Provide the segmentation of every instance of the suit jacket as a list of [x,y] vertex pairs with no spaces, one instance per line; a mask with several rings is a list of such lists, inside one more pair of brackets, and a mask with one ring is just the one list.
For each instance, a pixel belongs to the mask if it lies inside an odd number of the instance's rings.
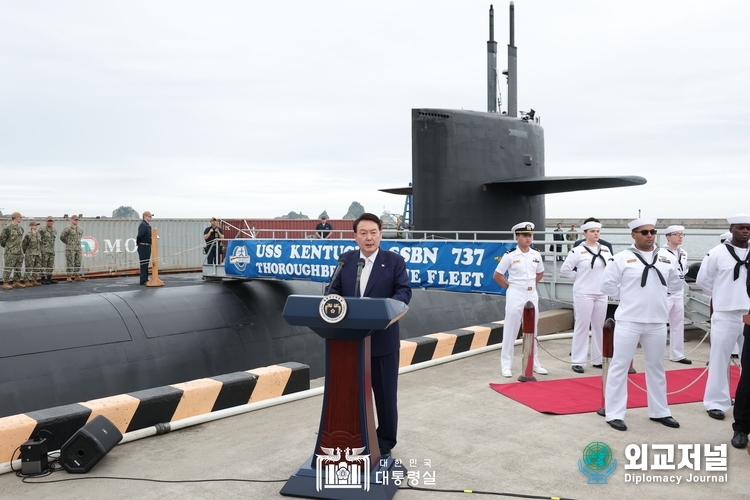
[[[412,292],[406,271],[405,261],[399,254],[385,250],[381,247],[378,252],[363,297],[392,298],[408,304],[412,296]],[[355,288],[358,261],[360,256],[359,249],[346,252],[342,255],[346,263],[336,280],[331,285],[330,292],[347,297],[356,297]],[[397,322],[385,330],[379,330],[371,333],[371,356],[381,356],[397,352],[400,347],[400,330]]]

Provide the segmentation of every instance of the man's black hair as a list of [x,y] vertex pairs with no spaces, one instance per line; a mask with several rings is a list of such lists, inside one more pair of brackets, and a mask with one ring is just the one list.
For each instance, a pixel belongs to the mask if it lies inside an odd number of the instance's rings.
[[361,215],[355,220],[353,225],[353,229],[356,234],[358,225],[361,221],[366,220],[373,221],[378,225],[378,229],[382,231],[382,223],[381,219],[377,216],[371,213],[366,213],[366,212]]
[[589,222],[593,222],[600,223],[600,220],[597,219],[593,217],[589,217],[582,223],[585,224]]

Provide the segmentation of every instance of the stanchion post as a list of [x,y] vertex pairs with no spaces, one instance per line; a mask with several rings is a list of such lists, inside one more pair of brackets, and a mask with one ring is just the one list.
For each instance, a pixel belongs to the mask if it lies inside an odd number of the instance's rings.
[[597,410],[597,414],[601,416],[605,416],[605,406],[606,400],[605,396],[606,392],[606,386],[609,368],[614,352],[614,336],[615,322],[613,318],[608,318],[605,322],[603,328],[602,370],[602,406]]
[[522,382],[531,381],[537,381],[533,374],[533,364],[535,349],[535,337],[534,332],[536,323],[535,310],[533,303],[528,300],[524,306],[522,323],[523,325],[523,334],[522,349],[523,353],[522,366],[522,375],[517,379]]
[[151,287],[164,286],[163,281],[158,278],[158,249],[159,245],[158,240],[158,229],[152,229],[152,253],[151,257],[152,269],[151,279],[147,281],[146,286]]

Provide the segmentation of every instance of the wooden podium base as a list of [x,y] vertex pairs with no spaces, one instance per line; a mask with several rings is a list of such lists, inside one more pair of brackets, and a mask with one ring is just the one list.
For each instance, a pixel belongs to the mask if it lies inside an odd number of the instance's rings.
[[391,500],[399,488],[395,483],[393,479],[400,479],[401,484],[405,484],[407,480],[407,469],[401,465],[397,465],[392,457],[382,458],[370,473],[370,481],[369,490],[365,490],[363,485],[348,487],[342,487],[338,485],[326,485],[326,471],[321,471],[321,480],[319,484],[313,462],[315,457],[311,456],[285,484],[280,491],[280,495],[303,498],[333,500]]

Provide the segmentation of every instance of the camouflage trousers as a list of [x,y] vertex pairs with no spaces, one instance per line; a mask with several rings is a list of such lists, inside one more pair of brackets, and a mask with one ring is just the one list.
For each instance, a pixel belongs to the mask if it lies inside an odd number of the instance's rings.
[[4,261],[3,278],[3,283],[8,283],[11,279],[12,274],[15,281],[21,281],[23,277],[21,270],[24,260],[24,254],[22,253],[14,254],[16,253],[6,253]]
[[81,262],[81,250],[67,250],[67,248],[65,252],[66,260],[66,273],[68,277],[72,277],[76,275],[80,274]]
[[25,261],[25,273],[24,278],[26,281],[35,280],[39,278],[41,269],[40,268],[41,256],[37,255],[27,255]]
[[54,262],[55,254],[53,253],[42,253],[40,262],[39,267],[41,268],[42,276],[51,276],[53,271]]

